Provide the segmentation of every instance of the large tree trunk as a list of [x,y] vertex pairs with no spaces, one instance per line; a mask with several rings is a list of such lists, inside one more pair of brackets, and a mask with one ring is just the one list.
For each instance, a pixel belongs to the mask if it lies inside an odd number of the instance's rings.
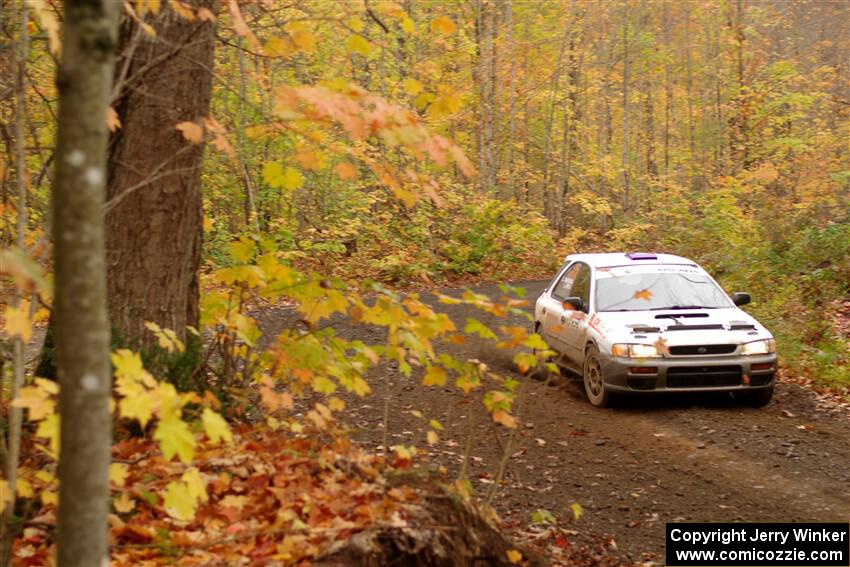
[[[145,321],[151,321],[172,329],[182,338],[187,325],[198,326],[199,296],[198,276],[202,239],[201,169],[203,144],[190,144],[175,127],[180,122],[194,122],[200,125],[209,111],[212,78],[214,29],[211,23],[198,20],[191,22],[164,8],[150,23],[156,32],[155,38],[145,34],[134,21],[126,18],[122,31],[123,59],[117,63],[118,75],[127,78],[118,88],[116,109],[122,124],[110,142],[106,225],[107,229],[108,291],[111,322],[123,341],[131,341],[143,336]],[[200,0],[191,4],[209,6],[213,0]]]
[[109,358],[110,336],[106,304],[106,273],[104,243],[103,216],[107,131],[105,118],[108,105],[116,40],[117,16],[122,4],[109,0],[66,0],[61,63],[58,70],[59,109],[55,177],[52,200],[55,281],[54,321],[60,391],[59,406],[61,434],[59,468],[58,563],[60,567],[85,567],[108,564],[107,520],[109,509],[108,467],[110,462],[111,422],[109,407],[111,391],[111,371]]

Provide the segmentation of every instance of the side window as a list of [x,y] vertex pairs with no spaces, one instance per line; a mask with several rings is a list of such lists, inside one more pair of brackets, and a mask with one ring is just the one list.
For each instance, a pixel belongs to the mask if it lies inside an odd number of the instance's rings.
[[585,305],[589,305],[590,283],[590,271],[588,265],[581,265],[572,287],[571,295],[582,299]]
[[575,264],[567,270],[553,288],[552,292],[552,296],[557,299],[562,301],[571,296],[571,292],[576,278],[579,273],[581,266],[580,264]]

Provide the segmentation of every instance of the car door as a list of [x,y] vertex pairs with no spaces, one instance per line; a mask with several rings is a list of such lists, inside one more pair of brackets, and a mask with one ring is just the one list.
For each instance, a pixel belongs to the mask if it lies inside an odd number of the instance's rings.
[[578,366],[583,365],[584,347],[586,339],[590,301],[591,270],[587,264],[577,263],[572,285],[568,296],[581,298],[585,310],[578,310],[563,306],[565,323],[562,332],[562,339],[564,346],[564,353]]
[[582,264],[574,263],[566,268],[546,295],[542,312],[543,335],[547,342],[552,348],[565,355],[569,356],[568,348],[565,331],[569,322],[567,311],[562,304],[564,299],[571,296],[572,286]]

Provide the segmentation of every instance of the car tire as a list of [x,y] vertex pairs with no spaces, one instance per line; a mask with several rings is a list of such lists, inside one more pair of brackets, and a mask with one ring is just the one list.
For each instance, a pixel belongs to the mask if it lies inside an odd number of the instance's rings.
[[774,391],[774,385],[771,384],[770,386],[753,390],[737,391],[734,398],[743,404],[756,408],[761,408],[767,405],[772,399]]
[[591,404],[596,407],[606,407],[610,405],[611,401],[611,395],[604,383],[602,368],[598,349],[594,346],[589,346],[585,353],[585,359],[582,368],[582,378],[586,395]]

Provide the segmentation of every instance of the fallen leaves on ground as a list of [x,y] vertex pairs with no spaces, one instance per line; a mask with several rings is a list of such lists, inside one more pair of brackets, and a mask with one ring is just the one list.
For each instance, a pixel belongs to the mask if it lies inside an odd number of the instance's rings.
[[[113,447],[113,459],[119,466],[114,467],[112,505],[110,517],[112,562],[116,566],[232,564],[238,560],[240,565],[292,564],[317,558],[335,542],[346,539],[359,532],[389,526],[406,525],[407,511],[421,498],[411,487],[389,487],[384,480],[385,461],[342,438],[319,441],[319,435],[308,436],[244,427],[234,433],[233,444],[207,448],[189,465],[164,460],[151,439],[131,438],[120,442]],[[25,526],[23,536],[15,543],[14,566],[46,565],[54,551],[55,504],[36,503],[41,506]],[[183,481],[187,492],[163,499],[167,484]],[[190,516],[191,506],[197,506],[192,519],[177,519]]]

